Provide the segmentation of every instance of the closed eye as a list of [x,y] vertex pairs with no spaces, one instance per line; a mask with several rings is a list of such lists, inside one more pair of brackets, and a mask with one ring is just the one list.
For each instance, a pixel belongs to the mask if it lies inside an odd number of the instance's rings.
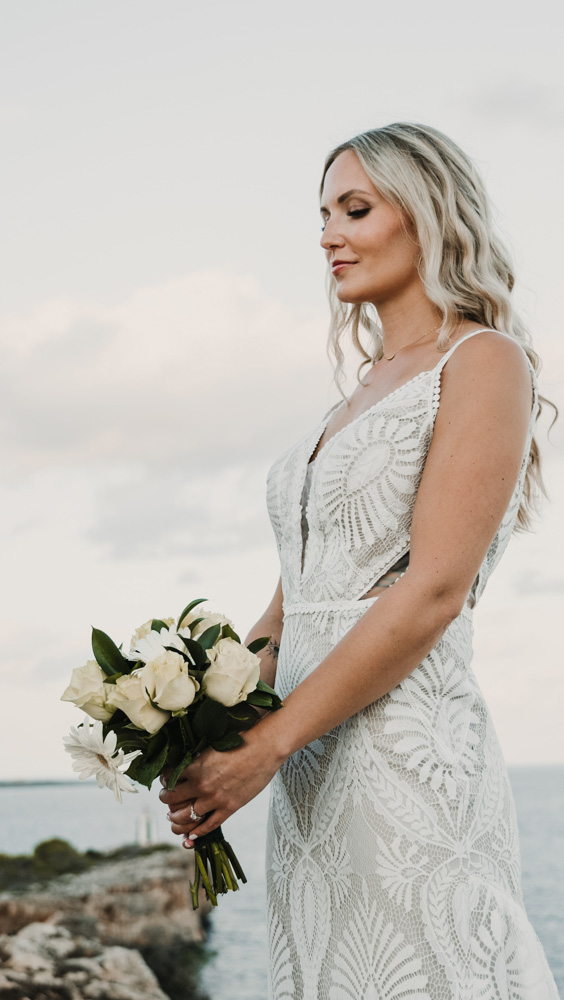
[[[371,208],[363,208],[365,209],[352,210],[346,213],[348,216],[356,219],[361,218],[367,215]],[[326,219],[325,224],[321,226],[321,231],[323,232],[325,228],[327,221]]]

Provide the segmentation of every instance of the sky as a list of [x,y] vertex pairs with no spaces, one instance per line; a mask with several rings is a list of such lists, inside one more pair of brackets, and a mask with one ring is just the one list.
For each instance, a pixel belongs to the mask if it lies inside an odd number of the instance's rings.
[[[317,422],[337,397],[325,351],[328,320],[317,190],[325,154],[356,132],[400,120],[424,122],[445,131],[472,156],[485,176],[500,227],[518,265],[515,297],[544,361],[540,389],[564,408],[564,343],[560,297],[562,266],[564,99],[558,3],[477,2],[470,8],[439,2],[385,6],[363,0],[266,3],[94,0],[6,0],[0,7],[0,131],[3,168],[0,313],[0,490],[2,565],[0,644],[2,743],[0,779],[71,777],[61,738],[82,714],[59,699],[73,669],[90,658],[90,625],[105,629],[119,644],[147,617],[175,615],[194,596],[230,616],[244,635],[270,602],[280,568],[265,505],[265,477],[274,459]],[[564,579],[562,419],[548,438],[546,412],[539,431],[550,497],[532,534],[514,537],[475,614],[474,668],[509,763],[564,762],[560,715],[564,696],[560,626]]]

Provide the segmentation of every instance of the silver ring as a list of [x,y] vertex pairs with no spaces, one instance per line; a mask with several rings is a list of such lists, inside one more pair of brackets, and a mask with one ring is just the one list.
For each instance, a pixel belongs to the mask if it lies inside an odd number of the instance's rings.
[[195,822],[202,820],[204,817],[197,814],[194,809],[193,807],[193,803],[191,803],[190,806],[190,819]]

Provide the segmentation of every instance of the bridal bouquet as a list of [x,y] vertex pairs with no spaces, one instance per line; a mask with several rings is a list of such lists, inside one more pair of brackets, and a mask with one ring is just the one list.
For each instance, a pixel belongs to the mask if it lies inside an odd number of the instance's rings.
[[[208,746],[223,752],[243,744],[241,731],[251,728],[261,718],[256,708],[279,709],[282,703],[274,691],[259,678],[260,660],[256,654],[268,643],[269,637],[256,639],[247,646],[243,645],[230,620],[221,615],[194,609],[206,599],[196,599],[189,603],[178,619],[152,619],[135,630],[127,656],[103,631],[92,628],[93,660],[73,670],[71,681],[60,700],[73,702],[88,715],[63,741],[81,780],[95,775],[100,787],[110,787],[120,803],[122,791],[137,791],[130,779],[149,787],[165,768],[173,770],[166,786],[173,790],[182,771]],[[247,881],[232,847],[225,841],[220,827],[198,839],[195,846],[196,872],[191,891],[193,908],[197,909],[200,880],[212,905],[217,905],[217,894],[239,889],[238,880]]]

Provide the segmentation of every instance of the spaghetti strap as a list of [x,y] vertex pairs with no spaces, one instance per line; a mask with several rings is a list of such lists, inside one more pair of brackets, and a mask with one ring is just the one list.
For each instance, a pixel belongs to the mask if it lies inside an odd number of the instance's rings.
[[[440,373],[445,364],[461,343],[482,332],[491,332],[500,333],[501,331],[494,330],[493,328],[480,328],[480,329],[472,331],[461,338],[455,343],[443,357],[436,368],[437,372]],[[506,333],[501,335],[508,336]]]
[[539,395],[537,375],[535,369],[522,344],[514,337],[509,334],[490,328],[480,328],[480,329],[472,331],[461,338],[455,343],[443,357],[434,370],[435,376],[432,397],[432,409],[433,417],[436,417],[440,400],[441,384],[441,377],[444,366],[459,345],[465,341],[478,334],[484,332],[495,332],[511,340],[520,347],[524,355],[530,371],[532,384],[533,396],[533,410],[537,411],[539,403]]

